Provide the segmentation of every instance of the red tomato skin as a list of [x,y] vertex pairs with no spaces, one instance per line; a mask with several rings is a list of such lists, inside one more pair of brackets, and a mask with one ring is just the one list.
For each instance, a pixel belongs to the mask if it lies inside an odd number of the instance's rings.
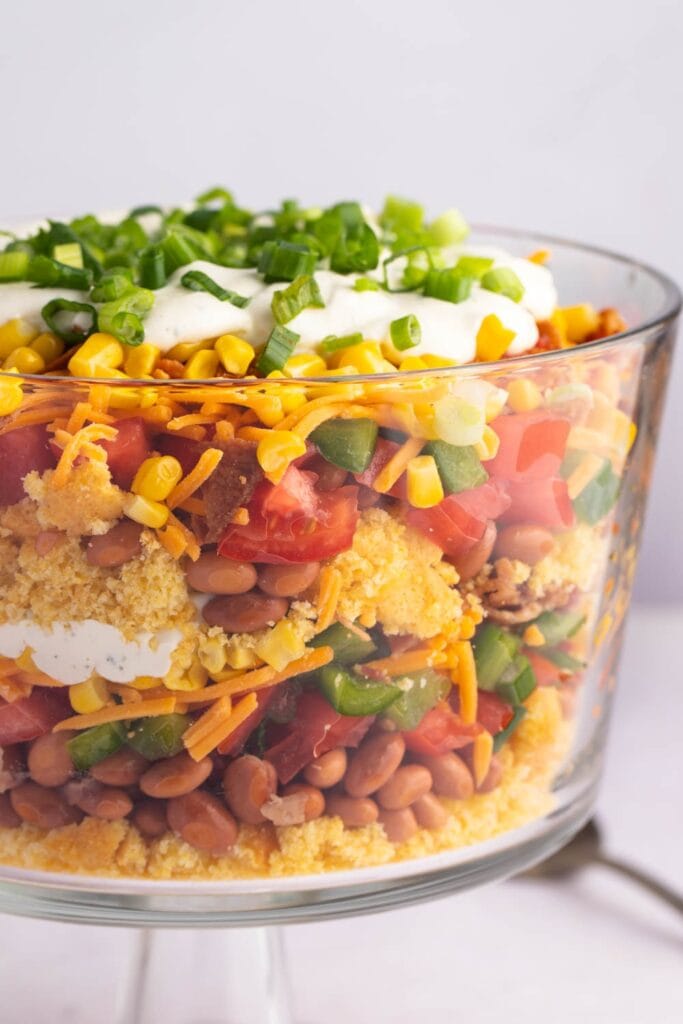
[[[381,437],[376,440],[376,446],[371,461],[362,473],[354,475],[355,480],[360,484],[374,489],[375,480],[401,446],[395,442]],[[405,474],[402,475],[387,493],[392,497],[407,500],[407,487]]]
[[510,503],[505,486],[499,481],[490,480],[476,488],[449,495],[437,505],[427,509],[408,509],[407,520],[437,544],[445,554],[455,558],[462,556],[482,538],[488,521],[499,517],[508,507]]
[[514,711],[511,705],[496,694],[486,691],[479,690],[477,704],[477,721],[490,735],[495,735],[506,727],[514,716]]
[[156,440],[154,446],[161,454],[173,456],[180,462],[184,476],[188,474],[194,467],[201,456],[208,446],[206,443],[187,438],[174,436],[170,434],[163,434]]
[[152,449],[147,433],[145,421],[139,417],[133,417],[119,420],[114,424],[118,432],[114,440],[100,442],[107,453],[107,461],[112,478],[115,484],[124,489],[128,490],[140,465],[151,453]]
[[61,720],[69,715],[69,706],[65,687],[63,693],[61,689],[36,688],[31,695],[10,703],[3,701],[0,705],[0,746],[33,740],[49,732]]
[[301,517],[315,517],[317,504],[314,486],[316,477],[314,473],[300,470],[295,465],[290,465],[279,484],[274,486],[267,483],[262,484],[259,496],[254,496],[255,504],[259,504],[264,516]]
[[501,441],[496,457],[486,463],[486,468],[491,476],[517,482],[544,479],[555,476],[558,472],[565,453],[570,421],[564,417],[550,415],[544,411],[498,416],[490,425]]
[[12,505],[26,497],[23,485],[23,478],[34,469],[40,473],[55,466],[57,457],[50,446],[50,437],[44,425],[32,425],[7,432],[0,436],[0,507]]
[[265,716],[278,688],[274,686],[255,691],[257,706],[251,714],[237,727],[232,734],[217,747],[217,752],[222,755],[237,756],[241,753],[251,733],[258,727]]
[[479,723],[465,724],[447,702],[443,702],[427,712],[416,729],[402,733],[407,749],[416,753],[437,756],[471,744],[474,738],[483,730]]
[[538,685],[543,686],[559,685],[562,680],[562,673],[559,667],[533,649],[525,648],[524,653],[530,663]]
[[514,523],[530,523],[553,530],[562,530],[571,528],[575,521],[574,509],[568,493],[566,481],[560,478],[552,478],[543,480],[531,480],[518,483],[508,482],[507,487],[511,502],[509,509],[503,515],[502,520],[505,524]]

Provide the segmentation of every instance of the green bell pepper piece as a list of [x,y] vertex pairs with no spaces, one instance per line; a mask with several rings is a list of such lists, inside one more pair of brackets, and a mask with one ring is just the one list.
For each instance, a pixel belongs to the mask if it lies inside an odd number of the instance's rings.
[[489,691],[494,690],[499,679],[518,654],[519,650],[519,638],[512,634],[491,623],[486,623],[478,632],[475,638],[474,645],[475,661],[477,673],[478,688]]
[[339,622],[333,624],[317,635],[309,642],[309,646],[314,647],[330,646],[334,653],[333,657],[336,663],[345,665],[358,663],[368,659],[377,653],[377,645],[371,640],[365,640]]
[[501,698],[514,706],[521,705],[533,691],[537,685],[535,676],[529,660],[522,655],[517,655],[501,675],[495,687],[496,691]]
[[350,673],[341,667],[332,663],[319,670],[318,677],[320,687],[324,695],[337,712],[343,715],[359,717],[378,714],[386,710],[401,694],[400,688],[395,685],[364,680]]
[[545,641],[544,647],[553,647],[576,634],[585,621],[585,616],[579,612],[573,611],[564,612],[552,611],[547,611],[538,616],[533,623],[541,632]]
[[481,462],[473,446],[456,446],[444,441],[437,440],[431,442],[425,446],[423,453],[432,455],[436,463],[439,474],[445,493],[450,494],[473,488],[483,483],[488,479],[488,475]]
[[120,722],[111,722],[90,728],[80,733],[67,742],[67,748],[75,768],[79,771],[86,771],[96,764],[117,751],[122,747],[125,741],[126,731],[124,724]]
[[496,753],[510,737],[516,729],[528,711],[523,705],[518,705],[514,710],[513,717],[505,728],[496,734],[493,739],[493,749]]
[[425,670],[405,675],[395,682],[400,689],[400,695],[390,706],[385,713],[385,717],[391,720],[399,730],[408,731],[417,728],[426,713],[448,694],[450,687],[449,679],[432,669]]
[[562,670],[573,673],[577,672],[585,667],[585,663],[567,652],[559,648],[548,648],[542,647],[537,649],[540,655]]
[[353,473],[362,473],[370,463],[375,450],[378,431],[377,423],[367,418],[351,419],[333,418],[322,423],[311,433],[310,438],[327,461]]
[[134,725],[127,738],[130,745],[148,760],[152,761],[173,756],[183,750],[182,736],[191,723],[187,715],[175,713],[142,719]]
[[616,502],[620,488],[620,479],[614,472],[609,460],[605,458],[603,467],[598,473],[586,486],[573,501],[573,506],[578,519],[590,525],[594,525],[606,516]]

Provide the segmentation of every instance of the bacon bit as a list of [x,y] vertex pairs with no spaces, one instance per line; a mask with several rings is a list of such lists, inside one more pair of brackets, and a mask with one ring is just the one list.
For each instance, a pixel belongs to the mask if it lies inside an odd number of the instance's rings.
[[249,524],[250,518],[248,508],[240,506],[234,512],[231,519],[231,523],[235,525],[245,526]]
[[627,329],[627,324],[619,312],[615,308],[608,307],[599,311],[598,316],[599,320],[597,330],[586,338],[585,341],[597,340],[611,336],[622,332]]
[[161,358],[157,364],[157,369],[163,370],[172,379],[181,379],[184,377],[185,367],[180,361],[166,358]]
[[[233,520],[234,514],[246,507],[252,496],[256,487],[263,479],[263,472],[257,461],[255,443],[232,438],[222,446],[225,456],[209,478],[202,491],[202,496],[206,504],[206,539],[209,543],[218,541],[227,527]],[[245,513],[238,513],[243,519]],[[238,525],[247,525],[240,521]]]

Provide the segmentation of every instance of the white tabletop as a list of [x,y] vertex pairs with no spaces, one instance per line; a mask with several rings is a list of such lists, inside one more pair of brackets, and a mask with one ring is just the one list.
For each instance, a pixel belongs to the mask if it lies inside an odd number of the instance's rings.
[[[286,937],[298,1019],[307,1024],[413,1024],[417,1020],[435,1024],[505,1022],[509,1024],[568,1024],[575,1021],[609,1024],[679,1024],[683,1019],[683,928],[672,912],[628,883],[597,866],[565,883],[512,881],[425,905],[371,917],[289,928]],[[612,727],[608,764],[598,810],[609,850],[650,868],[672,884],[683,887],[683,828],[681,815],[683,710],[683,610],[638,609],[632,615],[622,665],[621,691]],[[87,928],[0,917],[0,1024],[117,1024],[115,992],[120,988],[133,937],[127,930]],[[191,1024],[179,1009],[158,1024]]]

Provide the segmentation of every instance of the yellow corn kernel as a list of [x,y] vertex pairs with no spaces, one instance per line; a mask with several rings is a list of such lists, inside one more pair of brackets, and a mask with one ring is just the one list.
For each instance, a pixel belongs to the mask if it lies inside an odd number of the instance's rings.
[[10,320],[0,326],[0,359],[4,360],[17,348],[21,346],[28,346],[38,336],[39,332],[27,322],[18,317]]
[[427,364],[420,356],[408,356],[403,359],[399,365],[399,370],[403,371],[422,370],[427,369]]
[[559,343],[561,348],[569,347],[570,343],[567,335],[566,322],[564,311],[558,307],[552,314],[549,319],[550,324],[554,327],[558,337]]
[[260,658],[277,671],[281,671],[292,661],[303,656],[305,652],[305,643],[290,620],[282,619],[255,644],[255,651]]
[[164,505],[156,501],[148,499],[140,495],[130,494],[125,496],[123,510],[125,515],[136,522],[153,529],[157,529],[164,526],[169,516],[169,509]]
[[0,415],[3,416],[9,415],[14,412],[21,406],[23,399],[22,384],[18,381],[9,380],[5,378],[0,379]]
[[590,303],[561,308],[567,340],[572,343],[579,343],[583,341],[598,329],[599,319],[597,312]]
[[255,350],[247,341],[235,335],[225,334],[218,338],[215,344],[215,350],[225,371],[231,375],[244,376],[255,357]]
[[130,348],[126,351],[124,366],[125,373],[130,377],[139,379],[151,375],[161,354],[160,349],[153,345],[145,342],[136,347]]
[[283,369],[286,376],[293,377],[306,377],[317,376],[327,369],[327,365],[323,359],[318,355],[314,353],[300,353],[291,356],[286,362]]
[[516,336],[515,331],[506,328],[498,317],[494,314],[488,314],[482,321],[477,334],[476,345],[477,359],[481,361],[495,361],[502,357]]
[[215,377],[219,364],[219,354],[214,350],[200,350],[192,355],[187,361],[183,375],[185,379],[207,379]]
[[391,363],[382,356],[381,348],[378,342],[370,341],[365,341],[356,345],[350,346],[342,351],[337,363],[338,368],[353,367],[357,373],[383,373],[394,372],[395,368]]
[[510,406],[513,411],[518,413],[532,411],[539,407],[542,401],[542,396],[539,388],[533,381],[527,378],[519,378],[512,381],[508,386],[508,401]]
[[489,425],[485,425],[482,437],[474,446],[477,454],[482,462],[492,459],[497,455],[500,443],[500,439],[493,429]]
[[196,657],[192,662],[188,668],[184,670],[180,669],[172,669],[164,678],[164,685],[169,689],[176,691],[192,691],[203,688],[208,680],[208,672]]
[[443,487],[434,458],[430,455],[414,456],[408,463],[406,471],[407,479],[407,494],[409,503],[415,508],[428,508],[438,504],[444,497]]
[[[306,389],[303,385],[298,385],[290,383],[278,389],[278,397],[282,405],[283,412],[287,414],[291,413],[305,404],[307,400]],[[283,372],[278,370],[273,370],[267,375],[267,379],[290,380],[286,378]]]
[[124,352],[123,347],[119,341],[111,335],[103,333],[95,333],[88,338],[69,361],[68,368],[71,374],[78,377],[111,376],[102,372],[103,369],[111,370],[119,368],[123,364],[124,358]]
[[269,480],[275,484],[280,482],[292,461],[305,453],[307,444],[303,438],[291,431],[281,430],[273,430],[260,439],[257,446],[257,460]]
[[165,354],[167,358],[183,362],[187,362],[194,353],[208,349],[213,349],[214,343],[212,340],[208,339],[200,342],[183,342],[179,343],[172,348]]
[[147,459],[141,464],[137,471],[131,486],[132,492],[150,500],[159,502],[167,498],[182,476],[182,467],[179,461],[173,456],[155,456]]
[[202,665],[212,677],[217,673],[221,672],[225,668],[226,660],[226,650],[224,642],[219,637],[208,637],[202,639],[198,656]]
[[282,403],[279,397],[268,395],[252,399],[251,407],[264,425],[271,427],[276,426],[284,417],[284,412]]
[[545,645],[546,641],[545,637],[538,626],[534,624],[532,624],[525,628],[523,635],[523,641],[527,646],[534,647],[540,647]]
[[246,669],[253,668],[261,664],[261,660],[254,650],[244,647],[237,647],[227,652],[226,661],[228,666],[232,669]]
[[63,354],[65,347],[64,343],[54,335],[48,332],[43,332],[30,343],[30,348],[37,352],[44,360],[47,365]]
[[150,676],[139,676],[127,684],[134,688],[142,691],[155,688],[164,684],[162,679]]
[[109,699],[109,691],[106,681],[98,676],[94,676],[87,680],[69,687],[69,697],[72,709],[78,714],[87,714],[98,711],[105,707]]
[[20,346],[13,351],[5,360],[3,364],[3,369],[16,372],[33,374],[42,372],[45,368],[45,362],[41,355],[29,347],[25,346]]
[[441,356],[426,353],[421,357],[428,368],[433,369],[454,367],[458,364],[455,361]]

